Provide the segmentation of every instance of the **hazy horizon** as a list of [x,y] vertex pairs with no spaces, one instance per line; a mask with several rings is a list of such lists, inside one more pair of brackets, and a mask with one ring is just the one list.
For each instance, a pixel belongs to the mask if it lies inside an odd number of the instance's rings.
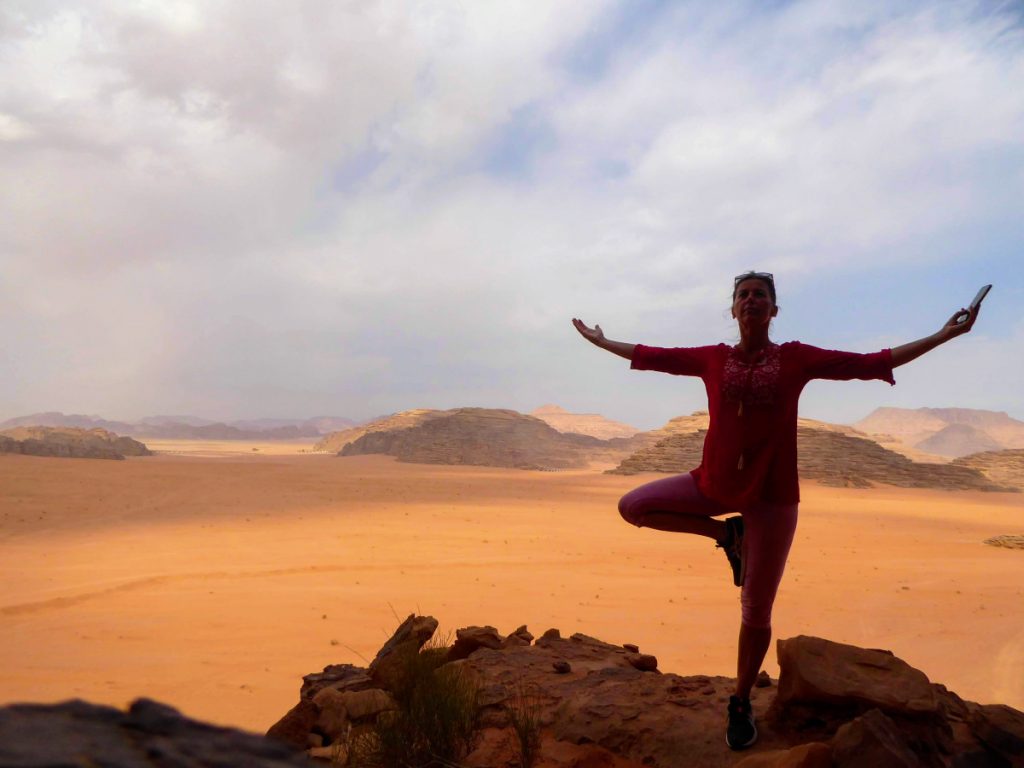
[[667,346],[712,344],[737,338],[728,310],[732,275],[752,268],[775,272],[781,308],[773,338],[868,352],[931,334],[984,283],[995,284],[974,331],[896,372],[897,384],[812,382],[803,396],[801,415],[838,423],[855,422],[879,406],[981,408],[1024,419],[1023,229],[1019,222],[1024,189],[1024,34],[1020,7],[1000,2],[791,2],[775,3],[553,2],[533,5],[375,0],[352,7],[322,0],[276,4],[174,2],[133,4],[59,1],[6,3],[0,14],[0,271],[1,419],[52,410],[126,420],[159,413],[206,414],[224,421],[312,413],[362,420],[410,408],[501,407],[527,412],[549,402],[647,429],[706,406],[702,382],[628,370],[628,363],[591,347],[571,328],[570,317],[601,325],[611,339]]

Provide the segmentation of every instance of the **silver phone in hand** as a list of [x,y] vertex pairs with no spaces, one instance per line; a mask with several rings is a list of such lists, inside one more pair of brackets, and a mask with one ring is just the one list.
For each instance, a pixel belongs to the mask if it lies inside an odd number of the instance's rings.
[[957,319],[958,324],[966,322],[969,317],[974,314],[992,287],[992,285],[988,284],[980,288],[969,306],[968,310],[960,314]]

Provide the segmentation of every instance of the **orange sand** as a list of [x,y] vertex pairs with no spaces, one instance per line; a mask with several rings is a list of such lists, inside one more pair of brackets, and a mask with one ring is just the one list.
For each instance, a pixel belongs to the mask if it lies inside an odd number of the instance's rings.
[[[216,457],[165,455],[117,462],[0,455],[0,703],[82,698],[121,706],[141,694],[171,703],[194,717],[263,731],[296,702],[302,675],[334,662],[365,663],[403,616],[415,610],[437,616],[446,632],[467,624],[493,624],[505,633],[524,623],[537,635],[552,626],[614,642],[633,642],[659,657],[661,669],[685,674],[732,674],[739,605],[723,556],[708,540],[630,528],[616,515],[615,502],[625,490],[650,478],[607,476],[594,471],[544,472],[399,464],[387,458],[253,454]],[[1024,707],[1024,552],[984,546],[986,536],[1024,531],[1024,495],[932,492],[897,489],[839,490],[805,484],[800,528],[774,615],[777,637],[808,633],[869,647],[886,647],[968,699]],[[777,673],[772,651],[766,668]]]

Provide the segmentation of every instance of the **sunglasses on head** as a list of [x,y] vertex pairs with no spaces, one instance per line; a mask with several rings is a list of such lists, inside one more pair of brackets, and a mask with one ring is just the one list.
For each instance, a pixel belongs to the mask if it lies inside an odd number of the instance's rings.
[[743,281],[747,279],[758,279],[765,280],[774,285],[774,278],[772,273],[766,272],[750,271],[734,277],[734,288],[738,286]]

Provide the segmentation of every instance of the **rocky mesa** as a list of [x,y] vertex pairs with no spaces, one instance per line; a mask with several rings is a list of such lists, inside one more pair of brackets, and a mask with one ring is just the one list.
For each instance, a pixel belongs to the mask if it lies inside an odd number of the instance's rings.
[[102,428],[85,429],[70,427],[34,427],[17,427],[0,432],[0,453],[18,453],[26,455],[74,458],[88,458],[121,460],[128,456],[148,456],[152,454],[144,444],[128,437],[119,436]]
[[337,453],[341,456],[383,454],[397,457],[399,461],[416,463],[504,467],[528,469],[564,469],[584,467],[595,461],[614,463],[649,441],[643,436],[604,440],[586,435],[560,432],[540,419],[507,409],[459,408],[446,411],[409,411],[338,435],[334,441],[346,440]]

